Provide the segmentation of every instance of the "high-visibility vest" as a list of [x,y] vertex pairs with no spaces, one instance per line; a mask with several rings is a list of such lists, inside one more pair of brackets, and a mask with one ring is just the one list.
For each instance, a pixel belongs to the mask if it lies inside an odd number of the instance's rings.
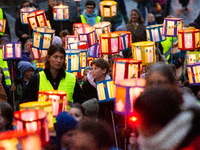
[[[83,15],[80,15],[81,19],[82,24],[83,23],[87,23],[87,22]],[[99,16],[97,16],[96,19],[96,23],[99,23],[101,21],[101,17]]]
[[10,72],[9,71],[7,61],[3,61],[3,58],[2,49],[0,49],[0,67],[2,68],[5,79],[6,85],[10,86],[11,84]]
[[[4,19],[3,16],[3,11],[0,7],[0,19]],[[3,33],[0,33],[0,35],[3,35]]]
[[[68,110],[73,103],[73,97],[74,89],[76,81],[76,77],[72,74],[67,72],[65,72],[65,78],[61,80],[59,84],[58,89],[59,90],[67,92],[68,101],[67,110]],[[50,82],[47,78],[45,73],[43,72],[45,71],[41,71],[40,73],[39,71],[39,91],[46,90],[54,90],[53,87]]]

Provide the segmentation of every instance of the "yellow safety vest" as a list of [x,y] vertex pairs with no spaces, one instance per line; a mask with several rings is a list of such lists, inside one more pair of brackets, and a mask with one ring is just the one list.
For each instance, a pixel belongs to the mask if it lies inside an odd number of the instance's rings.
[[[61,80],[59,84],[58,89],[59,90],[67,92],[68,102],[67,111],[73,103],[73,97],[74,89],[76,81],[76,77],[72,74],[67,72],[65,72],[65,78]],[[45,75],[44,71],[40,71],[42,72],[39,72],[39,91],[46,90],[54,90],[53,87],[50,82],[46,77],[46,73]]]
[[[3,16],[3,11],[0,7],[0,19],[4,19]],[[0,35],[3,35],[3,33],[0,33]]]
[[[81,19],[82,24],[83,23],[87,23],[87,22],[83,15],[80,15]],[[99,23],[101,21],[101,17],[99,16],[97,16],[96,19],[96,23]]]

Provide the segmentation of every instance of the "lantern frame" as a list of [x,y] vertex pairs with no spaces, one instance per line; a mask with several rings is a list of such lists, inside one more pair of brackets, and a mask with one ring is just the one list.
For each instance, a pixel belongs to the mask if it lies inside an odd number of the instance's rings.
[[31,50],[34,60],[38,60],[45,59],[47,55],[47,50],[41,50],[34,48],[31,49]]
[[200,52],[196,51],[198,52],[187,52],[187,64],[197,63],[200,62]]
[[147,27],[146,26],[147,39],[154,42],[161,42],[166,40],[166,38],[167,37],[163,36],[163,31],[164,27],[163,29],[163,24],[157,24],[155,25],[151,25]]
[[3,60],[21,60],[22,56],[22,47],[21,42],[7,42],[3,44],[2,49],[3,54],[2,57],[3,55]]
[[97,23],[94,25],[92,26],[95,27],[95,31],[97,39],[98,41],[100,36],[100,35],[106,33],[110,33],[111,31],[110,27],[111,29],[111,23],[109,22],[104,21],[106,22],[101,22]]
[[76,50],[71,50],[71,49],[69,50],[65,50],[66,55],[66,59],[65,61],[67,68],[66,66],[66,71],[69,72],[79,72],[81,70],[80,63],[80,51]]
[[78,41],[78,36],[76,35],[66,35],[65,38],[65,49],[69,49],[69,43],[73,43]]
[[89,27],[91,25],[84,23],[74,23],[73,26],[73,34],[76,35],[77,35],[77,34],[76,30],[81,27],[84,26]]
[[200,85],[200,63],[195,63],[191,64],[187,64],[187,68],[188,74],[189,84],[195,86]]
[[126,49],[131,48],[132,40],[131,32],[129,31],[115,31],[114,34],[115,32],[120,34],[120,50],[123,51],[128,50]]
[[69,20],[69,10],[68,6],[65,6],[62,5],[58,6],[54,6],[53,9],[53,19],[56,21],[64,21]]
[[100,4],[100,12],[102,17],[113,17],[117,15],[117,2],[116,2],[112,0],[108,1],[101,1]]
[[29,24],[27,16],[28,16],[28,14],[36,10],[36,8],[32,7],[24,7],[26,8],[21,8],[20,11],[20,15],[21,23],[24,24]]

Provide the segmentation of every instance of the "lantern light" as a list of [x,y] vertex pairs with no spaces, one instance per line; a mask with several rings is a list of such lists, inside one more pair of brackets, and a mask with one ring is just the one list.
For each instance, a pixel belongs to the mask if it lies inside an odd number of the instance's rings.
[[59,6],[54,6],[53,9],[53,14],[54,20],[59,21],[64,21],[69,20],[69,13],[68,6],[65,6],[61,5]]
[[187,64],[196,63],[200,62],[200,52],[187,52]]
[[144,87],[146,83],[145,79],[139,78],[137,79],[125,79],[120,81],[120,83],[116,84],[115,83],[116,87],[115,109],[115,113],[121,114],[124,115],[129,115],[133,114],[133,108],[135,101],[140,94],[144,89]]
[[4,33],[5,32],[6,24],[6,19],[0,19],[0,33]]
[[76,30],[81,27],[83,26],[87,26],[88,28],[89,25],[85,23],[74,23],[73,26],[73,34],[76,35],[77,35],[77,34]]
[[129,31],[115,31],[114,34],[115,32],[120,34],[120,50],[123,51],[128,50],[126,49],[131,48],[132,40],[131,36],[131,32]]
[[163,24],[158,24],[156,25],[151,25],[147,27],[146,26],[147,39],[154,42],[161,42],[167,39],[165,38],[167,37],[163,36]]
[[36,8],[32,7],[24,7],[26,8],[21,8],[20,11],[20,15],[21,23],[24,24],[29,24],[27,17],[29,13],[30,13],[36,10]]
[[36,68],[41,68],[45,69],[45,63],[40,62],[36,62]]
[[73,43],[78,41],[78,39],[77,35],[66,35],[65,38],[65,49],[71,49],[69,47],[69,43]]
[[95,27],[95,30],[98,41],[99,39],[100,34],[108,33],[112,32],[110,31],[111,23],[109,22],[98,22],[100,23],[96,23],[93,27]]
[[69,50],[70,49],[88,49],[88,43],[85,41],[75,41],[77,42],[68,43]]
[[3,56],[3,60],[21,60],[22,56],[22,47],[21,42],[6,42],[8,43],[4,43],[2,47]]
[[47,50],[41,50],[34,48],[31,49],[31,50],[34,60],[40,60],[46,58],[47,54]]
[[195,63],[191,64],[187,64],[187,68],[188,74],[189,84],[193,86],[200,85],[200,63]]
[[79,49],[80,53],[80,65],[81,69],[85,69],[83,68],[87,67],[87,60],[88,50],[87,49],[83,50],[85,49]]
[[66,67],[66,71],[69,72],[79,72],[81,70],[80,63],[80,51],[76,50],[65,50],[66,56],[66,61],[65,59]]
[[112,0],[108,1],[101,1],[100,4],[100,8],[101,16],[104,17],[112,17],[117,15],[117,2],[116,2]]
[[148,65],[152,64],[156,62],[155,47],[155,42],[149,41],[142,41],[144,42],[140,42],[132,43],[132,49],[133,59],[136,60],[142,60],[142,65]]

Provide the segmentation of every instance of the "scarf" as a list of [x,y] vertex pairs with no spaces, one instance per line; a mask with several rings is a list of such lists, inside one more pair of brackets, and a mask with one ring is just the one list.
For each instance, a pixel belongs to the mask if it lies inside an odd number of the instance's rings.
[[171,121],[162,129],[157,133],[154,135],[150,137],[145,137],[141,135],[141,150],[172,150],[176,149],[179,145],[184,139],[192,128],[192,121],[194,117],[193,113],[190,111],[184,111],[186,112],[182,112],[178,115]]
[[83,15],[87,22],[87,24],[91,25],[89,26],[94,26],[92,25],[96,24],[97,10],[95,9],[93,14],[87,14],[86,10],[83,11]]

